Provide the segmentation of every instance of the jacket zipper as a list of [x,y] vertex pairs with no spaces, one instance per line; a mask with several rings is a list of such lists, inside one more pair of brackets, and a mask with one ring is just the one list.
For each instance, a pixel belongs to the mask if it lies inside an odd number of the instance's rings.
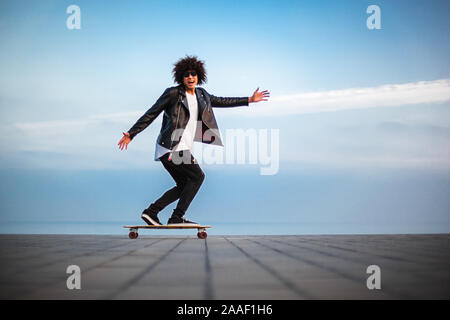
[[[177,118],[175,132],[178,128],[178,125],[180,112],[181,104],[180,105],[180,100],[181,94],[178,98],[178,100],[177,104],[179,105]],[[173,141],[171,138],[171,142],[170,149],[171,150],[169,154],[168,160],[171,161],[172,155],[172,149]]]

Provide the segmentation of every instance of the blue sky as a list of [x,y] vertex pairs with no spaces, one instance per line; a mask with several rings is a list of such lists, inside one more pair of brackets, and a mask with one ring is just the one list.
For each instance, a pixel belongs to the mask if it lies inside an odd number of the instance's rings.
[[[266,223],[275,219],[281,223],[280,232],[309,232],[301,227],[311,222],[320,225],[313,232],[450,232],[449,190],[450,94],[450,41],[448,15],[450,8],[448,1],[356,1],[1,1],[0,6],[0,72],[1,222],[13,224],[18,221],[138,221],[141,210],[173,184],[169,176],[153,158],[154,146],[161,122],[159,118],[133,141],[126,152],[119,152],[116,147],[122,131],[128,130],[138,117],[150,107],[166,87],[173,85],[171,71],[174,61],[187,54],[195,54],[207,63],[208,81],[204,87],[211,93],[221,96],[248,96],[258,87],[271,90],[271,101],[252,105],[249,109],[217,110],[216,115],[222,134],[228,129],[279,129],[279,172],[273,176],[260,176],[258,165],[201,165],[206,173],[205,183],[191,206],[190,218],[207,223],[223,222],[224,215],[231,223],[260,221]],[[368,30],[366,8],[374,3],[381,8],[381,30]],[[68,30],[66,7],[77,4],[81,10],[81,30]],[[337,223],[353,227],[335,229],[325,227]],[[246,188],[236,193],[236,186]],[[168,207],[163,216],[171,215]],[[287,225],[299,225],[294,230]]]

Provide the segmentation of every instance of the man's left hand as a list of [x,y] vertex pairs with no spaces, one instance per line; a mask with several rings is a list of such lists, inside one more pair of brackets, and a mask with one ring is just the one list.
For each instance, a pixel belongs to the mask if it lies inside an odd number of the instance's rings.
[[266,90],[259,92],[259,86],[250,98],[249,96],[249,103],[253,103],[261,101],[267,101],[270,95],[270,91]]

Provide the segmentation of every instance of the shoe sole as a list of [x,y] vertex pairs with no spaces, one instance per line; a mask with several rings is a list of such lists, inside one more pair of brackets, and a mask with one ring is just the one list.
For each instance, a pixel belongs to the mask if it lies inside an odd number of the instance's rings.
[[169,224],[168,222],[167,226],[179,226],[181,227],[186,226],[190,226],[194,227],[201,226],[200,224],[194,223],[173,223]]
[[149,225],[154,225],[159,226],[162,225],[151,218],[151,217],[146,214],[142,214],[141,218]]

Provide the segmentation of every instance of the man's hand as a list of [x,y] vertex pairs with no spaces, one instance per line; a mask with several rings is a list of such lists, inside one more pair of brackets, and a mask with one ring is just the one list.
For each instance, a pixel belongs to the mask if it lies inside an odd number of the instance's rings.
[[269,91],[266,90],[259,92],[259,87],[258,87],[251,97],[248,98],[248,102],[251,103],[253,103],[261,101],[267,101],[270,95]]
[[131,141],[130,136],[128,132],[122,134],[125,135],[122,138],[119,142],[118,145],[120,150],[123,150],[125,146],[125,149],[127,149],[127,147],[130,142]]

